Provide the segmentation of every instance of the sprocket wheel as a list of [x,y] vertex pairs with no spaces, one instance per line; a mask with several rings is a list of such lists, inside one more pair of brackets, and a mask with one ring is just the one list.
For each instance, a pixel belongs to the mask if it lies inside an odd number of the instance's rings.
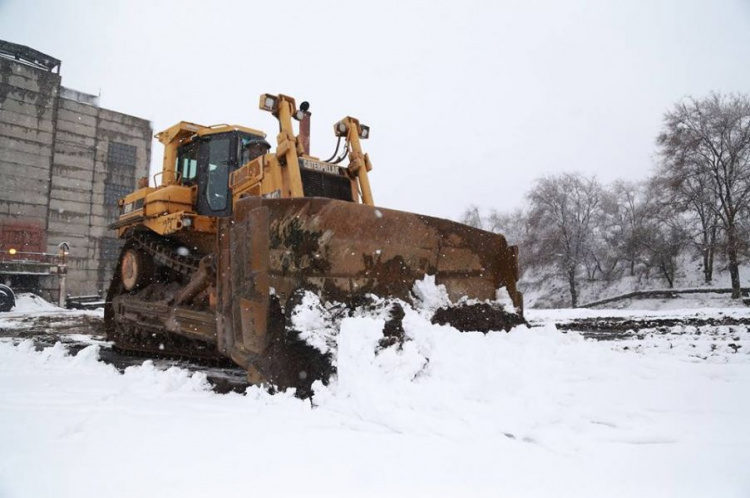
[[154,262],[151,256],[134,248],[129,248],[124,251],[121,257],[121,281],[124,289],[129,292],[142,288],[152,282],[154,275],[155,267]]

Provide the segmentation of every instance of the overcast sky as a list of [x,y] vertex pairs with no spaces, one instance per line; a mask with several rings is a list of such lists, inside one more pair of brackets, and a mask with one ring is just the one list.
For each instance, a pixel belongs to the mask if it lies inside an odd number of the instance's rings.
[[[349,1],[212,1],[0,0],[0,39],[27,45],[62,60],[63,86],[101,95],[101,106],[151,120],[156,132],[183,119],[203,124],[232,123],[264,129],[275,142],[276,119],[258,109],[259,93],[283,93],[312,103],[312,155],[329,157],[335,145],[332,124],[348,114],[371,126],[372,138],[362,144],[373,160],[372,187],[377,205],[456,219],[469,204],[502,210],[517,208],[536,177],[573,170],[596,175],[603,181],[645,178],[654,164],[654,142],[664,111],[686,95],[701,97],[713,91],[750,93],[750,0],[492,1],[367,2]],[[152,154],[160,169],[161,146],[155,141]]]

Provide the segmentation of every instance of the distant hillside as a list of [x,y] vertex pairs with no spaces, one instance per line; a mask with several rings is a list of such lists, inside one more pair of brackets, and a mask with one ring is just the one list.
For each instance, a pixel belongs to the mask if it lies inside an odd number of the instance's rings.
[[[524,271],[518,286],[524,294],[525,308],[570,308],[570,294],[567,282],[563,278],[549,276],[554,272],[532,269]],[[599,280],[591,281],[581,277],[579,283],[579,302],[583,304],[636,291],[663,289],[668,287],[666,281],[655,274],[649,275],[626,276],[607,282]],[[677,299],[675,303],[668,303],[662,299],[635,300],[619,301],[606,307],[621,308],[640,307],[646,309],[672,307],[692,307],[704,305],[708,307],[727,306],[743,306],[740,301],[732,300],[728,295],[700,295],[698,296],[683,296]],[[674,289],[691,288],[729,288],[731,285],[728,270],[719,264],[716,265],[713,282],[710,286],[704,283],[700,259],[687,259],[680,262],[674,285]],[[743,287],[750,286],[750,265],[746,265],[740,267],[741,282]]]

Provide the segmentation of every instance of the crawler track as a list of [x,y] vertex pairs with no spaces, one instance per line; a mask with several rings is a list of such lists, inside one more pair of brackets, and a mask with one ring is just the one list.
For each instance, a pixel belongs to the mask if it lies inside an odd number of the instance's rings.
[[148,254],[160,265],[169,268],[188,278],[193,272],[197,270],[201,257],[188,254],[181,254],[177,251],[179,244],[175,243],[170,243],[147,232],[142,231],[133,233],[126,241],[126,246],[133,247]]
[[[159,272],[164,280],[168,279],[163,276],[169,274],[168,282],[157,280],[148,287],[136,293],[127,293],[122,285],[119,261],[115,270],[105,306],[105,331],[108,340],[114,342],[116,349],[142,355],[157,356],[162,355],[223,363],[228,362],[216,349],[216,345],[199,339],[163,331],[163,321],[167,319],[175,291],[199,268],[200,256],[180,254],[178,250],[179,243],[166,241],[144,232],[135,232],[126,241],[125,248],[134,248],[147,254],[160,266]],[[143,311],[145,315],[157,316],[149,320],[139,320],[129,319],[122,314],[123,307],[128,310]],[[186,310],[182,315],[192,315],[197,322],[210,322],[211,317],[199,311]]]

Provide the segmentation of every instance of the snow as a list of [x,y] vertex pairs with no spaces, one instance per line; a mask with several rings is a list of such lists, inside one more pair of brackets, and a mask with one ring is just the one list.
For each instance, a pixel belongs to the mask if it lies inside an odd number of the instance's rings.
[[738,307],[728,308],[687,308],[681,309],[677,308],[657,309],[610,309],[598,310],[583,308],[561,309],[528,309],[524,311],[525,318],[532,323],[541,323],[548,322],[561,323],[576,319],[593,318],[626,318],[639,319],[658,318],[665,319],[669,318],[680,319],[714,317],[718,318],[725,317],[750,319],[750,307]]
[[312,347],[325,354],[335,348],[335,337],[338,331],[333,326],[334,319],[328,309],[324,307],[317,295],[309,291],[305,291],[302,297],[300,304],[296,306],[291,315],[291,319],[292,327],[299,332],[299,337]]
[[[681,295],[674,299],[647,299],[633,298],[607,303],[602,307],[624,309],[662,309],[675,307],[679,309],[713,307],[737,307],[737,301],[732,299],[728,294],[718,294],[707,291],[714,289],[731,289],[730,275],[726,267],[717,264],[714,271],[714,277],[711,284],[705,284],[700,259],[685,256],[679,259],[679,270],[675,276],[674,287],[681,290],[692,289],[701,289],[708,292],[700,294]],[[532,269],[525,269],[518,287],[524,294],[525,308],[557,308],[570,305],[569,285],[566,280],[554,275],[554,271],[548,268],[544,270]],[[653,273],[650,277],[644,275],[619,277],[609,282],[597,280],[591,281],[581,277],[578,282],[578,303],[584,304],[618,296],[636,291],[667,290],[664,279]],[[750,287],[750,265],[740,265],[741,287]]]
[[425,275],[424,279],[415,282],[412,290],[416,303],[417,307],[428,312],[433,312],[439,308],[447,306],[451,304],[449,296],[445,286],[436,284],[434,275]]
[[103,308],[95,310],[70,310],[58,307],[46,301],[42,298],[32,293],[21,293],[16,295],[16,305],[12,308],[10,312],[0,313],[0,331],[5,330],[29,328],[32,324],[27,322],[24,318],[45,316],[57,320],[57,327],[65,326],[64,319],[83,316],[103,318]]
[[750,496],[750,431],[746,430],[750,409],[750,337],[746,327],[672,327],[668,333],[611,342],[587,340],[578,333],[561,333],[554,324],[578,313],[608,313],[589,310],[546,311],[534,317],[539,326],[520,326],[509,332],[461,333],[451,327],[431,324],[423,308],[404,306],[405,344],[380,349],[386,306],[331,321],[322,306],[306,295],[298,324],[309,330],[324,331],[322,347],[335,346],[338,375],[328,386],[316,385],[313,401],[297,399],[289,392],[272,395],[254,386],[245,395],[212,393],[204,375],[176,368],[161,370],[149,361],[121,372],[98,360],[101,346],[91,345],[72,357],[61,343],[38,352],[30,341],[0,340],[0,497],[37,496],[84,497],[178,496],[182,497],[255,494],[278,496],[680,496]]
[[512,314],[516,314],[518,312],[514,306],[510,295],[505,287],[502,287],[497,290],[495,299],[503,308],[506,313]]
[[46,311],[56,311],[62,309],[46,301],[37,295],[30,293],[21,293],[16,295],[16,304],[11,310],[11,312],[23,312]]

